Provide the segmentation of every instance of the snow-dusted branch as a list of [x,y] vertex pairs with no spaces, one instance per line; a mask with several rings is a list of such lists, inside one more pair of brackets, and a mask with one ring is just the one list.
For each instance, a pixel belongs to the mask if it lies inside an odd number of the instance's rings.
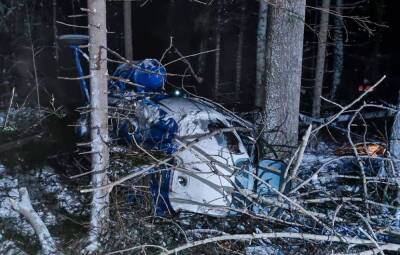
[[[163,253],[163,255],[176,254],[181,251],[197,246],[220,241],[235,240],[244,240],[267,239],[281,238],[306,240],[313,241],[323,241],[343,243],[349,244],[368,245],[373,245],[373,242],[370,240],[348,237],[341,237],[324,235],[308,234],[302,233],[280,232],[275,233],[246,234],[224,235],[205,239],[189,243]],[[391,243],[380,246],[380,249],[385,250],[398,251],[400,248],[400,244]]]
[[42,253],[47,255],[48,254],[57,254],[56,245],[48,230],[46,226],[32,206],[30,198],[27,189],[24,187],[19,189],[19,197],[18,201],[11,199],[10,200],[11,205],[13,209],[24,216],[32,226],[40,242],[42,249]]

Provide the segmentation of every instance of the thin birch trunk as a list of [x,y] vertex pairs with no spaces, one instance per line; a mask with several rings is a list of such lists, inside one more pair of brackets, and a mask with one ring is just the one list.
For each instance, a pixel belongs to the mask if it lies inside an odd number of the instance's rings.
[[280,0],[268,7],[271,8],[268,26],[268,32],[266,64],[265,91],[265,107],[267,120],[265,124],[266,125],[265,140],[268,145],[276,145],[278,157],[283,157],[290,153],[297,144],[298,140],[299,110],[302,67],[304,26],[306,0]]
[[318,36],[318,45],[316,65],[315,76],[315,80],[314,87],[313,96],[312,117],[319,117],[321,110],[321,99],[325,67],[325,57],[327,37],[328,32],[329,20],[329,16],[330,0],[322,0],[322,7],[321,14],[319,31]]
[[239,102],[240,104],[240,94],[241,86],[242,68],[243,48],[244,39],[244,35],[246,19],[246,0],[242,0],[241,12],[239,28],[238,43],[237,53],[236,60],[236,69],[235,90],[235,98],[238,104]]
[[257,67],[256,74],[255,100],[255,106],[260,108],[264,108],[264,102],[265,92],[264,88],[265,68],[266,54],[267,32],[267,27],[268,5],[265,0],[260,0],[257,33],[257,48],[256,63]]
[[[91,109],[91,144],[92,180],[92,184],[94,188],[108,184],[107,172],[109,163],[109,149],[107,144],[109,140],[108,133],[108,109],[107,86],[107,78],[108,74],[107,67],[107,52],[103,47],[107,47],[106,9],[106,0],[88,0],[89,41],[90,73],[91,78],[90,83],[90,91],[91,99],[90,103]],[[99,251],[101,238],[106,232],[108,227],[109,207],[109,194],[107,189],[98,189],[93,192],[91,211],[89,244],[85,251],[89,253],[94,253]]]
[[132,35],[132,5],[130,0],[126,1],[124,1],[123,8],[125,9],[123,10],[124,16],[124,41],[125,57],[129,60],[133,60],[133,47],[132,42],[133,44]]
[[340,86],[342,78],[344,55],[343,31],[344,26],[342,14],[342,10],[343,0],[336,0],[336,13],[339,14],[335,16],[334,21],[335,28],[334,29],[334,33],[335,45],[334,49],[333,70],[333,78],[331,90],[330,95],[330,100],[335,100],[338,87]]

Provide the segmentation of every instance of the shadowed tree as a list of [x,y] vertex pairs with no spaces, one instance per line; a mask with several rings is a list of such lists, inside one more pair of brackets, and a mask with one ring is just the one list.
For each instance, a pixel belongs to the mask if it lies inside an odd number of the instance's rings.
[[215,53],[215,62],[214,81],[214,85],[212,93],[212,95],[214,99],[218,99],[219,90],[220,84],[220,65],[221,45],[221,41],[223,21],[222,16],[223,10],[224,0],[218,0],[217,3],[217,16],[216,23],[215,47],[217,50]]
[[[390,139],[389,144],[390,154],[393,159],[393,163],[394,171],[395,176],[399,176],[400,172],[400,161],[399,163],[400,157],[400,111],[398,111],[395,116],[394,119],[391,131]],[[395,214],[396,218],[396,222],[395,223],[396,227],[400,227],[400,209],[397,209]],[[400,107],[400,90],[398,93],[397,106]],[[400,189],[399,189],[397,195],[397,199],[400,199]],[[400,181],[398,180],[397,179],[396,183],[398,187],[400,186]]]
[[265,71],[266,51],[267,29],[268,3],[264,0],[260,0],[258,19],[257,36],[257,43],[256,64],[257,68],[256,73],[255,101],[255,106],[263,109],[264,101],[264,83]]
[[134,59],[133,58],[133,47],[132,42],[133,44],[132,35],[132,5],[130,0],[126,0],[123,5],[124,11],[123,9],[124,17],[124,41],[125,57],[130,60]]
[[246,5],[247,1],[246,0],[242,0],[241,3],[241,7],[240,20],[239,27],[238,42],[237,46],[236,63],[236,67],[235,88],[235,98],[237,103],[240,103],[240,94],[241,84],[242,70],[243,48],[244,37],[246,18]]
[[[211,18],[210,15],[210,8],[206,8],[202,11],[201,11],[195,21],[195,25],[194,30],[196,35],[199,35],[199,52],[205,52],[207,49],[209,45],[208,43],[210,35],[213,31],[213,30],[210,25]],[[207,58],[207,54],[201,54],[198,56],[197,71],[198,75],[203,76],[206,70]]]
[[321,110],[321,99],[325,67],[325,61],[326,45],[328,32],[329,20],[329,16],[330,0],[322,0],[322,6],[321,15],[319,28],[318,39],[318,45],[316,61],[315,78],[314,88],[313,92],[313,96],[312,117],[319,117]]
[[[303,48],[305,8],[306,4],[306,0],[276,0],[273,5],[269,6],[268,34],[266,64],[265,91],[265,109],[267,118],[266,125],[266,133],[265,137],[267,144],[282,147],[291,147],[297,145],[298,137],[299,111]],[[278,156],[285,156],[281,152]]]
[[335,99],[337,90],[340,85],[342,78],[343,65],[344,57],[344,49],[343,32],[344,26],[342,14],[342,10],[343,0],[336,0],[336,11],[337,15],[335,15],[334,20],[334,45],[333,68],[333,76],[332,85],[330,93],[330,99],[333,100]]

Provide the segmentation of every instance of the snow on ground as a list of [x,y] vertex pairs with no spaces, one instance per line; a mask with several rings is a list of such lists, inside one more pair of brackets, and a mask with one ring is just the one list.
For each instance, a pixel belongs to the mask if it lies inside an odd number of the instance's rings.
[[[14,170],[10,172],[4,165],[0,164],[0,254],[25,254],[22,252],[20,253],[16,244],[12,241],[5,238],[5,233],[18,237],[27,238],[30,240],[36,240],[34,231],[30,224],[20,215],[12,209],[8,198],[18,198],[18,187],[26,186],[30,195],[33,206],[47,227],[57,226],[64,223],[56,218],[55,209],[46,207],[46,203],[60,209],[70,215],[79,217],[82,213],[83,207],[78,197],[79,191],[73,190],[62,183],[60,176],[56,174],[52,168],[47,166],[39,170],[33,170],[21,175],[15,174]],[[54,197],[56,201],[54,206]]]
[[10,177],[5,174],[6,170],[4,166],[0,164],[0,214],[0,218],[13,217],[17,217],[19,213],[14,212],[11,208],[10,202],[9,202],[7,198],[9,197],[14,198],[18,197],[18,192],[17,188],[18,186],[18,182],[17,180]]
[[63,185],[60,179],[60,176],[56,175],[53,168],[48,167],[44,167],[41,172],[36,172],[36,177],[38,178],[39,182],[43,188],[45,193],[52,194],[56,196],[59,207],[67,212],[72,215],[79,214],[83,211],[82,204],[78,198],[78,190],[72,190]]
[[3,230],[0,230],[0,254],[9,255],[16,255],[16,254],[20,255],[24,255],[28,253],[26,253],[18,247],[18,245],[13,241],[6,239],[3,234]]

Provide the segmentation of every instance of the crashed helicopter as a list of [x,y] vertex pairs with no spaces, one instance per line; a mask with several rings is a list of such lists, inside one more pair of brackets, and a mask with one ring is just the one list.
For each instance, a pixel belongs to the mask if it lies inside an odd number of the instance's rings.
[[[164,87],[167,76],[167,70],[157,59],[146,59],[133,64],[120,64],[111,76],[119,78],[109,80],[109,106],[130,106],[133,110],[113,128],[112,135],[127,143],[136,143],[147,149],[160,151],[173,157],[169,165],[160,166],[150,171],[152,177],[151,189],[156,212],[159,216],[184,211],[206,214],[216,216],[225,216],[237,213],[240,208],[260,212],[266,209],[253,206],[245,197],[243,191],[249,191],[258,196],[276,196],[265,184],[266,181],[271,186],[278,189],[281,181],[281,175],[285,167],[282,162],[260,158],[255,140],[255,130],[252,124],[209,100],[187,95],[180,90],[176,90],[171,94],[165,92]],[[84,35],[62,35],[59,40],[73,50],[78,75],[83,76],[83,71],[80,61],[82,53],[79,45],[88,43],[88,37]],[[81,78],[80,85],[83,96],[89,101],[89,89],[85,80]],[[77,134],[82,135],[86,129],[87,119],[81,118]]]

